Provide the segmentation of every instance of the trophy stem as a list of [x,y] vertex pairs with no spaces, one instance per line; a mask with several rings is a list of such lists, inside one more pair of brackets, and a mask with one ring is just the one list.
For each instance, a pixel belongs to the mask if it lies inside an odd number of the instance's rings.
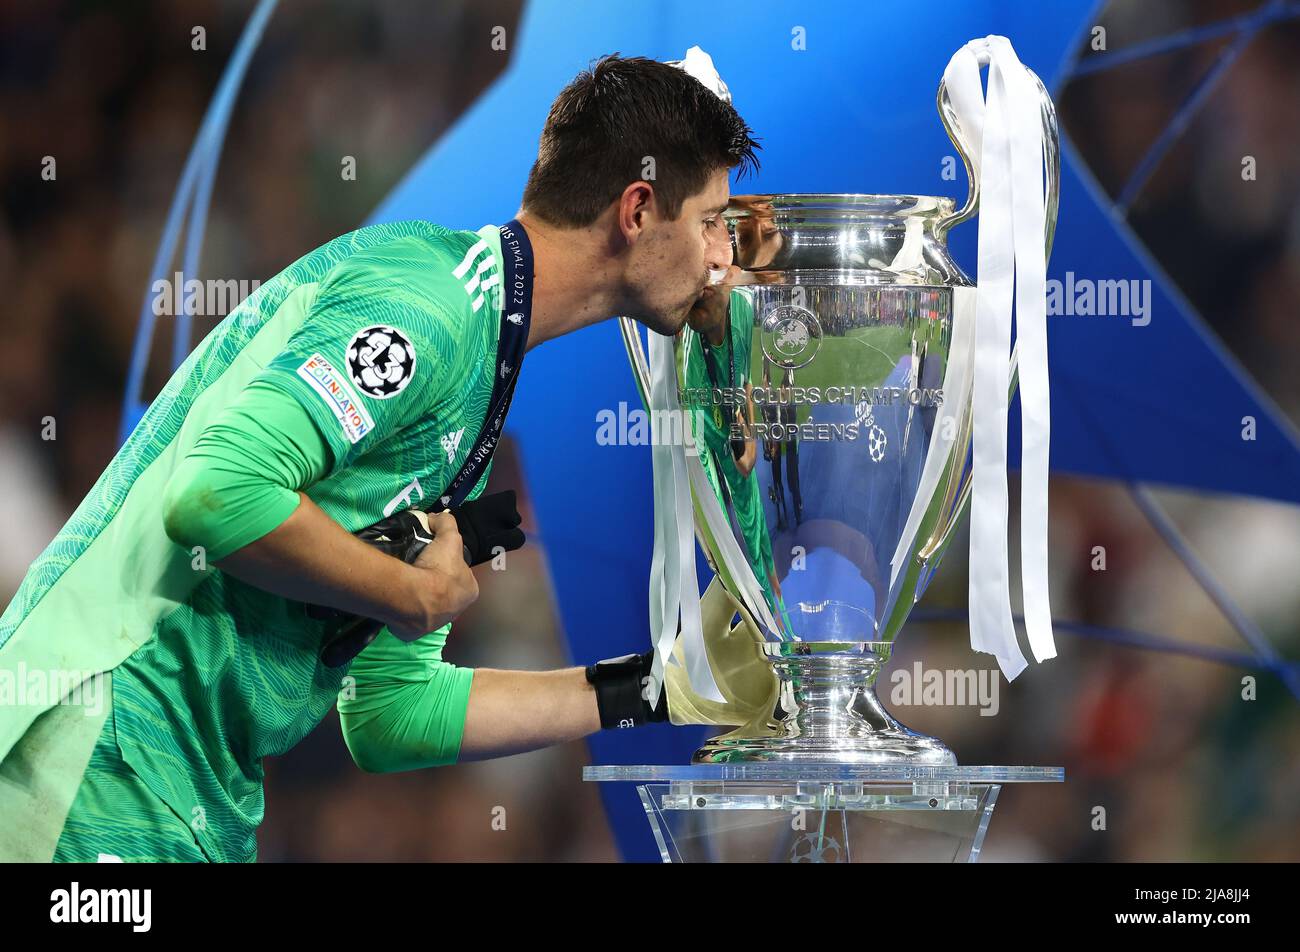
[[710,740],[693,757],[694,764],[766,761],[808,763],[896,763],[945,766],[956,766],[956,756],[937,739],[910,730],[894,718],[882,705],[874,690],[875,679],[889,656],[890,644],[879,643],[772,642],[763,650],[781,684],[777,708],[772,715]]

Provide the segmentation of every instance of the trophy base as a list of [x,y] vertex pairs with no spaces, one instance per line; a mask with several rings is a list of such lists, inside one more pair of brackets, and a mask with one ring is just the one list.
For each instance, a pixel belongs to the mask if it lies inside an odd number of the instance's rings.
[[760,762],[791,763],[888,764],[936,766],[957,766],[956,755],[938,739],[912,731],[888,714],[874,692],[874,682],[883,664],[888,660],[891,647],[889,643],[801,642],[766,643],[763,650],[781,684],[777,707],[771,716],[711,739],[692,756],[693,764]]
[[913,764],[789,764],[767,763],[590,766],[583,769],[584,781],[635,782],[660,859],[665,863],[776,862],[848,863],[927,862],[978,862],[1001,786],[1006,784],[1063,782],[1065,772],[1059,767],[1003,766],[936,767]]
[[957,758],[940,740],[903,729],[895,731],[882,731],[872,737],[838,738],[834,737],[818,738],[771,736],[737,736],[733,733],[712,738],[693,755],[691,762],[697,764],[749,762],[871,764],[911,764],[933,766],[957,766]]

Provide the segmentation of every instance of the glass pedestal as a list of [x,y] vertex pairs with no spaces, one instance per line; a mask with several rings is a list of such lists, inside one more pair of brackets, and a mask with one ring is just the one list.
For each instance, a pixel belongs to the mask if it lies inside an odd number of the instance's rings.
[[663,862],[977,862],[1001,786],[1007,783],[1062,782],[1065,770],[1059,767],[972,766],[917,766],[874,764],[817,764],[749,763],[646,766],[596,766],[583,768],[584,781],[635,782]]

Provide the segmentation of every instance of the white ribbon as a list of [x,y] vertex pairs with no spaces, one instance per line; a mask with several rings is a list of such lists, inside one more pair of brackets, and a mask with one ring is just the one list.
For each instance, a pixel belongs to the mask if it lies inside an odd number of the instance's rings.
[[[673,652],[679,624],[691,690],[702,697],[720,702],[724,699],[714,680],[704,647],[696,566],[694,523],[685,445],[690,425],[678,403],[673,339],[651,331],[648,344],[654,504],[654,536],[650,584],[650,623],[655,652],[652,668],[652,697],[646,698],[654,706],[664,682],[664,667]],[[672,420],[681,420],[680,439],[664,439],[664,433],[673,433]]]
[[[978,279],[974,335],[973,438],[969,604],[972,649],[994,654],[1005,676],[1012,681],[1026,665],[1015,635],[1010,603],[1008,542],[1007,425],[1011,364],[1009,360],[1013,299],[1015,303],[1022,416],[1022,580],[1027,635],[1038,662],[1055,656],[1048,588],[1047,563],[1048,454],[1050,437],[1046,334],[1044,145],[1038,88],[1005,37],[991,36],[968,43],[953,56],[943,76],[959,128],[969,142],[973,175],[980,184]],[[989,66],[987,102],[980,81],[981,63]]]
[[730,103],[732,99],[728,88],[717,71],[710,55],[698,46],[692,46],[681,61],[670,61],[670,65],[676,66],[699,81],[726,103]]

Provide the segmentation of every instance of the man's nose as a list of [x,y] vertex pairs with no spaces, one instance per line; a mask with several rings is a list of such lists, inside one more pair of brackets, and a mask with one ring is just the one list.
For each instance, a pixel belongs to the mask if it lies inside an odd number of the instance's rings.
[[720,235],[711,242],[706,252],[706,267],[711,270],[720,270],[728,268],[733,260],[733,252],[730,234],[726,228],[719,228]]

